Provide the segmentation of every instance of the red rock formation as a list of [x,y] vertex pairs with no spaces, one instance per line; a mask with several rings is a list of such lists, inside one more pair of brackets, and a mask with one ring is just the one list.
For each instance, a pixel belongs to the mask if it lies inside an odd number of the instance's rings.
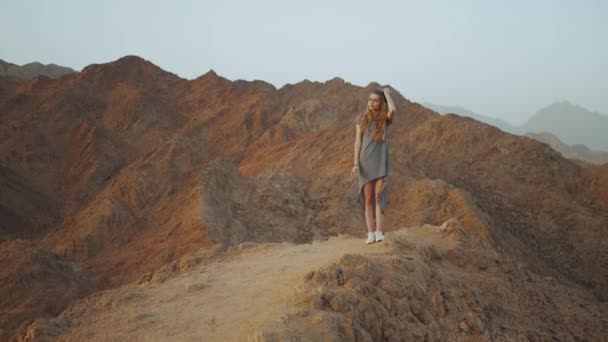
[[[41,77],[20,83],[0,81],[0,240],[35,239],[47,251],[90,271],[97,285],[109,287],[132,282],[197,249],[245,241],[280,240],[303,242],[339,233],[363,234],[366,227],[357,213],[356,188],[349,175],[354,141],[354,116],[364,110],[369,91],[381,86],[374,82],[363,88],[336,78],[323,83],[304,81],[277,89],[263,81],[230,81],[211,71],[193,80],[182,79],[137,56],[128,56],[109,63],[88,65],[82,72],[52,80]],[[394,93],[398,109],[390,138],[392,174],[385,230],[405,225],[438,224],[452,217],[459,219],[472,238],[491,241],[539,273],[556,271],[586,286],[602,300],[608,291],[608,244],[606,236],[608,208],[606,166],[583,168],[534,139],[512,135],[474,120],[453,115],[441,116]],[[235,164],[223,163],[219,159],[230,159]]]

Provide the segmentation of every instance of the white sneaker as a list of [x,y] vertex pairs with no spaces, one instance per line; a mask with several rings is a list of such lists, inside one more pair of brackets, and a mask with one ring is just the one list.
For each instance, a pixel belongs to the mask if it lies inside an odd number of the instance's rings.
[[382,231],[378,231],[378,230],[374,232],[375,236],[375,241],[378,242],[383,241],[384,237]]
[[368,232],[368,237],[366,243],[366,244],[370,244],[375,242],[375,236],[373,232]]

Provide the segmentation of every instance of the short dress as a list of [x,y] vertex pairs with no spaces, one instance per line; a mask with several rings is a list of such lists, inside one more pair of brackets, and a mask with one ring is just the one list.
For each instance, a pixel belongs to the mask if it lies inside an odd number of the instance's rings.
[[[372,119],[362,136],[361,150],[359,155],[358,198],[360,208],[365,220],[365,208],[363,188],[365,184],[372,180],[383,176],[384,180],[379,199],[379,204],[383,215],[384,215],[387,202],[388,190],[388,177],[390,174],[390,163],[388,151],[388,128],[391,124],[393,120],[386,120],[384,124],[384,141],[375,141],[371,136],[375,128],[375,123]],[[355,120],[355,124],[360,124],[364,115],[359,115]],[[372,209],[374,219],[376,210]]]

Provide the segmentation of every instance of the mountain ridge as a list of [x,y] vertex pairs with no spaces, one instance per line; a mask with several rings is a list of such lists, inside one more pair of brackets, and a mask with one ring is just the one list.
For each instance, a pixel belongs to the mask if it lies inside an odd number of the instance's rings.
[[[608,115],[597,112],[593,112],[580,105],[574,104],[565,100],[554,102],[540,109],[535,113],[523,124],[517,126],[509,124],[497,118],[492,118],[470,111],[465,108],[456,106],[442,106],[429,103],[424,103],[430,108],[442,114],[453,113],[474,118],[497,127],[507,132],[520,135],[524,135],[528,133],[537,134],[548,132],[556,136],[567,145],[583,145],[590,149],[604,152],[608,151],[608,141],[603,132],[608,130]],[[593,158],[586,160],[593,162]]]
[[39,62],[31,62],[20,66],[0,59],[0,77],[9,77],[21,80],[25,80],[33,78],[36,76],[41,75],[51,78],[58,78],[64,75],[69,74],[76,73],[77,71],[71,68],[58,65],[53,63],[47,64],[43,64]]
[[[13,178],[0,186],[3,194],[16,185],[25,183],[29,196],[40,199],[36,213],[25,212],[10,197],[0,196],[0,221],[31,222],[31,227],[0,227],[0,251],[16,239],[31,239],[38,247],[69,266],[88,270],[90,283],[105,290],[129,284],[156,273],[192,253],[261,240],[303,243],[326,240],[341,233],[363,238],[365,224],[353,213],[358,210],[355,185],[350,178],[355,115],[365,110],[369,91],[380,85],[373,81],[364,88],[345,82],[301,82],[278,90],[262,81],[229,81],[209,70],[206,77],[186,81],[141,59],[129,57],[117,63],[90,67],[87,72],[39,82],[7,83],[1,95],[0,161]],[[575,283],[605,302],[606,241],[601,237],[608,211],[608,187],[602,167],[582,167],[534,139],[510,134],[476,120],[453,115],[442,116],[405,98],[395,90],[394,97],[398,109],[391,130],[392,188],[385,225],[388,234],[399,226],[438,225],[452,218],[461,221],[469,238],[493,244],[535,272]],[[50,317],[79,298],[64,301],[45,296],[47,312],[26,305],[14,308],[4,301],[0,305],[19,313],[0,329],[13,332],[22,322],[15,317]],[[28,298],[30,290],[13,285],[3,289],[20,298]],[[19,279],[20,274],[12,271],[4,279]],[[80,296],[94,288],[85,284]],[[33,268],[45,261],[36,259]]]

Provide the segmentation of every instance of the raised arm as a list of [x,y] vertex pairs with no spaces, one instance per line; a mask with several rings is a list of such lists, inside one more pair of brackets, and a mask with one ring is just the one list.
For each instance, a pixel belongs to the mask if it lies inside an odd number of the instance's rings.
[[396,107],[394,101],[391,96],[390,89],[390,88],[386,87],[388,88],[384,88],[384,93],[386,97],[388,105],[387,119],[390,121],[392,121],[394,113],[396,109]]

